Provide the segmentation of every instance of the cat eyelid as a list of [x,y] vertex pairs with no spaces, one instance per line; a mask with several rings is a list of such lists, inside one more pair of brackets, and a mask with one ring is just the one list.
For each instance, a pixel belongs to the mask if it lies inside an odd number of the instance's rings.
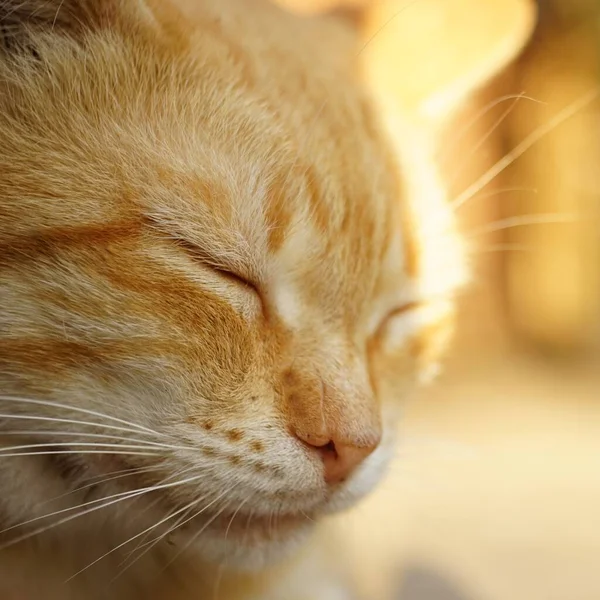
[[257,290],[257,286],[252,282],[248,279],[232,270],[218,266],[216,266],[213,264],[203,263],[210,268],[216,273],[222,277],[230,281],[235,284],[244,286],[253,290]]
[[212,270],[213,272],[235,284],[257,291],[258,287],[253,281],[233,268],[215,259],[208,253],[193,243],[179,237],[176,241],[178,247],[182,248],[193,260]]
[[412,301],[400,306],[393,309],[387,313],[383,320],[383,323],[391,319],[419,309],[424,306],[424,302],[420,301]]
[[387,312],[380,322],[380,324],[374,336],[377,337],[382,336],[392,320],[408,315],[424,307],[425,303],[422,301],[412,301],[401,305]]

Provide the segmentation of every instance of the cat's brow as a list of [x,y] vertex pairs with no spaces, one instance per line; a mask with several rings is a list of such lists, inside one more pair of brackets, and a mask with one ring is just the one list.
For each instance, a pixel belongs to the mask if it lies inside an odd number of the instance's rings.
[[191,257],[208,267],[232,274],[247,281],[255,283],[260,278],[253,253],[247,241],[234,231],[225,231],[216,225],[212,229],[207,235],[202,235],[196,231],[181,227],[176,223],[172,223],[153,217],[145,216],[147,226],[156,233],[184,251]]

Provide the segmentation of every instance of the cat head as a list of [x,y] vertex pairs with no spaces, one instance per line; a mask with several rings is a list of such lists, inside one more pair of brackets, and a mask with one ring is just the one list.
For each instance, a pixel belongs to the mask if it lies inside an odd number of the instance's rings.
[[[95,489],[96,495],[140,490],[140,502],[152,499],[163,515],[174,515],[162,528],[181,523],[173,534],[182,547],[196,544],[207,557],[259,561],[294,545],[324,514],[346,508],[373,488],[390,456],[397,412],[421,375],[436,363],[452,327],[455,290],[463,282],[462,250],[449,218],[434,240],[422,236],[408,205],[416,200],[384,138],[356,68],[357,39],[346,21],[333,18],[298,18],[262,1],[70,0],[2,2],[3,47],[0,51],[0,268],[2,288],[0,315],[0,385],[3,431],[21,430],[25,443],[50,452],[41,456],[0,459],[44,462],[46,478],[65,478],[67,487],[76,488],[82,478],[132,468],[131,475]],[[443,239],[446,269],[458,274],[433,289],[421,283],[436,277],[422,259],[426,247]]]

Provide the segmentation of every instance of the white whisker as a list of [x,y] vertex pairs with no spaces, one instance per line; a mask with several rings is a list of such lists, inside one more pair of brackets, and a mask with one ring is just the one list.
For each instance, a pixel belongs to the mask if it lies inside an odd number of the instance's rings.
[[124,542],[116,546],[81,569],[66,580],[65,584],[70,582],[76,577],[111,554],[145,534],[153,530],[161,525],[175,516],[197,504],[197,500],[190,503],[183,508],[178,510],[157,522],[143,531],[131,537]]
[[[141,494],[134,492],[119,494],[120,497],[99,506],[97,506],[62,519],[46,527],[39,528],[33,531],[13,539],[6,543],[0,546],[0,551],[43,533],[52,528],[57,527],[74,519],[115,504],[119,502],[137,497]],[[2,533],[31,522],[47,518],[54,515],[74,510],[80,507],[72,507],[60,511],[32,519],[22,524],[12,526],[0,533]],[[102,500],[93,501],[93,503],[101,502]]]
[[102,485],[111,481],[148,472],[158,471],[161,467],[153,466],[130,469],[126,469],[109,473],[110,477],[105,477],[104,475],[93,478],[92,479],[96,480],[76,488],[58,496],[45,500],[38,505],[42,506],[51,502],[54,502],[87,489]]
[[[190,509],[187,510],[176,522],[174,526],[157,537],[147,540],[148,535],[144,536],[138,543],[135,548],[131,550],[121,562],[119,566],[125,565],[133,556],[137,551],[143,549],[143,548],[154,547],[160,540],[169,535],[169,533],[179,526],[180,523],[189,515]],[[206,497],[204,496],[193,502],[192,506],[199,504]],[[139,557],[146,553],[147,550],[141,553]],[[136,558],[132,560],[135,562]]]
[[477,153],[480,150],[514,110],[517,105],[519,100],[523,96],[518,96],[511,104],[501,115],[491,127],[487,133],[472,147],[464,158],[462,158],[461,164],[453,171],[453,184],[457,181],[459,177],[469,165],[472,159]]
[[62,447],[73,448],[71,453],[75,453],[79,452],[75,448],[79,447],[86,448],[112,448],[122,450],[126,449],[141,450],[150,450],[158,452],[161,449],[151,446],[146,446],[130,444],[118,444],[91,442],[50,442],[46,443],[30,444],[4,447],[0,446],[0,456],[4,456],[5,452],[11,452],[16,450],[20,450],[42,448],[49,448]]
[[481,177],[473,184],[456,197],[451,204],[451,208],[455,211],[457,210],[497,177],[516,160],[538,142],[562,124],[574,116],[600,96],[600,89],[594,89],[594,90],[575,101],[562,110],[545,124],[541,126],[528,136],[510,152],[493,166]]
[[[225,495],[230,492],[233,488],[229,488],[219,496],[191,516],[186,518],[182,521],[179,521],[161,536],[147,543],[148,547],[118,573],[112,581],[114,581],[120,576],[129,568],[155,547],[161,540],[194,519],[200,515],[213,505]],[[188,544],[183,547],[167,564],[163,569],[164,571],[173,562],[194,542],[198,534],[195,534]],[[210,519],[200,531],[201,533],[220,513],[220,512]],[[205,498],[201,498],[195,502],[197,504]]]
[[[111,434],[102,434],[82,432],[64,431],[28,430],[18,430],[0,431],[0,437],[5,436],[42,436],[81,437],[97,439],[106,439],[136,443],[161,449],[193,450],[193,448],[185,446],[179,446],[146,440],[119,436],[115,436]],[[82,445],[73,443],[73,445]],[[51,444],[54,445],[62,445],[60,444]]]
[[499,188],[477,194],[470,199],[474,202],[477,201],[485,200],[489,198],[493,198],[502,194],[507,194],[515,192],[526,192],[530,194],[538,194],[539,192],[536,188],[516,187],[502,187],[504,188]]
[[486,115],[497,106],[507,101],[512,100],[514,101],[496,124],[477,145],[477,148],[482,147],[485,142],[515,107],[519,100],[526,100],[540,104],[547,104],[539,100],[528,96],[523,92],[519,94],[510,94],[499,97],[489,103],[476,113],[474,117],[463,127],[459,131],[453,138],[449,148],[443,154],[451,154],[456,148],[459,142],[463,140],[466,134]]
[[102,450],[70,451],[64,450],[66,451],[46,451],[34,452],[0,453],[0,458],[20,457],[31,456],[57,455],[68,454],[72,455],[93,454],[119,455],[140,456],[160,456],[160,454],[156,452],[121,451]]
[[161,437],[164,435],[149,428],[138,424],[127,421],[123,419],[108,415],[95,411],[79,407],[75,407],[51,401],[33,399],[10,396],[0,395],[0,401],[4,401],[57,408],[73,411],[108,420],[132,427],[144,432]]
[[[175,524],[162,534],[151,540],[137,546],[133,551],[129,553],[125,560],[121,564],[123,567],[111,582],[113,582],[145,555],[149,552],[158,544],[176,530],[181,527],[195,517],[188,517],[191,507],[189,507],[187,511],[177,520]],[[205,495],[194,502],[192,506],[197,505],[207,497]],[[134,553],[145,547],[137,556],[133,557]],[[129,564],[125,564],[128,560]]]
[[301,510],[299,511],[305,519],[309,521],[314,523],[316,521],[304,512],[304,511]]
[[138,435],[142,432],[118,426],[110,425],[94,422],[68,419],[56,417],[49,417],[37,415],[19,414],[10,414],[0,413],[0,419],[26,420],[41,421],[45,421],[53,423],[61,423],[77,425],[82,425],[105,429],[107,430],[134,433]]
[[89,509],[63,519],[47,527],[41,528],[10,541],[6,545],[0,546],[0,550],[41,533],[49,529],[95,511],[123,500],[133,498],[148,493],[168,488],[176,487],[202,478],[202,474],[184,480],[168,484],[162,484],[147,487],[132,491],[118,493],[107,497],[90,501],[75,507],[71,507],[36,517],[12,526],[0,531],[0,535],[17,528],[54,516],[110,500],[111,501],[100,506],[94,506]]
[[504,187],[502,188],[498,188],[484,193],[480,193],[473,197],[473,200],[482,200],[494,197],[502,194],[518,192],[525,192],[538,195],[539,190],[535,188],[519,187]]
[[548,213],[546,214],[538,214],[518,216],[511,217],[493,222],[487,225],[482,227],[476,231],[470,233],[469,237],[475,237],[494,232],[516,227],[525,226],[547,224],[564,224],[578,222],[580,218],[574,215],[555,213]]
[[[148,502],[145,507],[140,510],[136,511],[135,519],[139,519],[150,510],[158,503],[162,500],[159,496],[154,500]],[[189,466],[185,468],[177,470],[177,472],[170,475],[162,479],[163,483],[170,481],[176,478],[180,477],[184,474],[195,469],[195,466]]]
[[[187,544],[182,547],[171,560],[167,563],[163,569],[163,571],[167,569],[180,555],[188,549],[209,526],[213,522],[218,518],[227,507],[227,502],[221,510],[215,513],[203,526],[196,534],[194,534]],[[194,514],[181,524],[180,527],[199,516],[216,503],[233,489],[232,486],[225,491],[210,502],[210,503]]]
[[225,534],[224,539],[227,540],[228,534],[234,520],[237,515],[241,509],[252,497],[253,496],[250,496],[243,500],[236,510],[233,514],[227,526]]
[[[127,468],[117,471],[99,474],[82,480],[86,487],[89,485],[100,485],[104,480],[103,478],[110,476],[115,476],[133,474],[140,472],[146,472],[157,471],[163,468],[159,465],[151,465],[149,466],[134,468]],[[75,491],[85,488],[77,488]]]

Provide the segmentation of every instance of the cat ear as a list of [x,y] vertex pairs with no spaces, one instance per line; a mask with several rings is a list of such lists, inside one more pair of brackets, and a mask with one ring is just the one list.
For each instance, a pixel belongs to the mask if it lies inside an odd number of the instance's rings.
[[28,50],[34,52],[33,36],[37,33],[52,32],[63,33],[72,37],[77,37],[88,31],[115,25],[126,21],[128,17],[145,10],[144,0],[0,0],[0,49],[9,52]]
[[536,21],[536,12],[533,0],[419,0],[411,2],[404,0],[367,3],[366,27],[363,33],[367,46],[362,55],[370,82],[383,101],[401,106],[405,112],[429,119],[439,120],[455,110],[468,95],[499,73],[523,48],[530,36]]

